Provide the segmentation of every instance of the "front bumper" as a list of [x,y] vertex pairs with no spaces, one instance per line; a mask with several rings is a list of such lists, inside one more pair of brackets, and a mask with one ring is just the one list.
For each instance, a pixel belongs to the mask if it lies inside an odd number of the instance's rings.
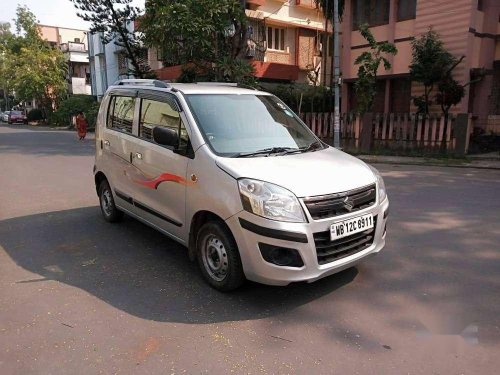
[[[243,211],[229,218],[226,222],[233,234],[239,249],[244,271],[247,279],[258,282],[271,285],[286,285],[291,283],[304,281],[311,282],[351,267],[367,256],[380,252],[385,245],[385,232],[389,202],[387,197],[384,201],[368,208],[353,213],[326,219],[314,220],[308,215],[309,223],[290,223],[274,221]],[[377,217],[373,242],[369,247],[340,259],[326,264],[319,264],[317,256],[314,238],[314,233],[328,231],[332,223],[364,215],[370,213]],[[260,243],[298,250],[304,264],[301,268],[295,267],[279,266],[265,261],[262,256],[259,247]],[[268,229],[267,231],[248,229],[243,228],[240,222],[240,218],[253,224],[257,227]],[[307,236],[307,243],[299,239]],[[291,233],[291,237],[286,235]]]

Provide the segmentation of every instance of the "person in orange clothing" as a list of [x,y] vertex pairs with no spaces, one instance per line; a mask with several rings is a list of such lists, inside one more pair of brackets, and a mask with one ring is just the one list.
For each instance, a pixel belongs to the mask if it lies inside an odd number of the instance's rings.
[[87,127],[88,125],[86,120],[82,111],[80,111],[77,116],[76,119],[76,126],[78,134],[79,139],[80,141],[84,140],[87,132]]

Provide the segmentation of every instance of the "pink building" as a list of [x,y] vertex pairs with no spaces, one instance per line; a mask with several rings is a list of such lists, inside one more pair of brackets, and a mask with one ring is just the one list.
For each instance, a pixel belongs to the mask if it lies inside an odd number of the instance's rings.
[[[357,30],[357,25],[368,22],[377,41],[389,41],[395,43],[399,53],[392,59],[392,68],[388,71],[381,69],[379,73],[379,92],[374,105],[374,112],[405,112],[414,111],[411,101],[411,96],[421,95],[422,87],[409,81],[409,65],[411,61],[411,41],[432,27],[440,36],[448,50],[457,57],[465,56],[465,60],[454,70],[455,78],[464,85],[476,78],[479,73],[484,74],[483,78],[478,82],[466,87],[466,94],[461,103],[451,110],[456,113],[472,113],[475,118],[475,125],[490,130],[500,131],[500,0],[346,0],[342,28],[342,43],[341,68],[345,84],[342,90],[342,111],[347,112],[354,108],[356,99],[354,94],[353,85],[357,75],[357,68],[354,64],[355,58],[368,49],[366,42]],[[433,107],[433,111],[440,111],[439,107]]]

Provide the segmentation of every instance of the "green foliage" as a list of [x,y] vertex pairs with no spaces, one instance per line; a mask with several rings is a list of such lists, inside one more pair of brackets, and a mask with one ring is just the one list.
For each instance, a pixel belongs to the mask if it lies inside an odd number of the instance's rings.
[[331,112],[333,109],[330,100],[332,94],[330,89],[324,86],[282,84],[274,88],[265,88],[267,91],[272,93],[278,97],[290,107],[294,112],[298,113],[319,112],[319,113],[326,112]]
[[27,115],[27,120],[31,122],[32,121],[40,121],[44,119],[42,111],[39,109],[35,108],[35,109],[30,110]]
[[69,126],[71,123],[71,117],[77,114],[81,111],[83,112],[90,128],[94,128],[99,108],[99,104],[95,97],[87,95],[73,95],[60,103],[60,105],[50,118],[50,123],[55,126]]
[[377,72],[381,63],[387,71],[392,67],[386,55],[397,55],[397,49],[393,43],[385,42],[378,43],[369,29],[368,25],[364,24],[359,29],[362,36],[368,43],[370,47],[370,51],[363,52],[355,61],[355,65],[359,65],[358,74],[358,78],[355,84],[355,89],[358,102],[358,112],[363,114],[371,110],[376,93],[377,81]]
[[[420,113],[429,113],[429,106],[433,104],[431,94],[435,87],[438,86],[441,80],[445,80],[441,86],[445,89],[449,88],[454,91],[457,89],[450,84],[451,72],[459,61],[450,53],[444,48],[443,43],[436,32],[429,28],[429,30],[419,38],[412,41],[412,62],[409,67],[412,81],[421,83],[424,87],[424,94],[419,97],[412,98]],[[449,101],[444,92],[439,98],[440,103],[444,103],[448,106]],[[456,98],[456,93],[451,95]]]
[[254,76],[255,72],[254,67],[248,61],[239,59],[233,59],[228,56],[226,56],[219,60],[216,66],[218,78],[219,81],[236,82],[244,84],[254,86],[258,84]]
[[20,101],[30,101],[34,99],[39,103],[43,113],[50,113],[57,105],[60,99],[66,95],[66,85],[65,76],[68,68],[62,52],[51,47],[48,42],[42,39],[36,24],[36,16],[26,7],[18,6],[16,13],[17,17],[15,21],[17,35],[10,34],[8,27],[4,25],[1,29],[0,41],[0,77],[0,83],[7,93],[14,92]]
[[146,45],[157,48],[162,53],[161,58],[167,66],[178,65],[183,65],[185,74],[180,79],[189,81],[200,80],[200,75],[206,80],[247,82],[253,71],[249,63],[244,60],[246,51],[247,29],[247,19],[240,0],[151,0],[146,3],[146,14],[141,18],[140,29],[144,34],[144,40]]
[[138,35],[127,28],[127,21],[132,21],[138,18],[141,11],[139,8],[129,5],[133,0],[71,0],[78,11],[77,15],[84,20],[91,23],[90,32],[94,33],[99,32],[103,33],[102,41],[105,45],[113,41],[119,47],[123,48],[125,56],[130,62],[132,66],[130,73],[136,77],[141,78],[154,78],[154,74],[151,70],[144,55],[144,49],[141,47]]
[[451,107],[458,104],[462,100],[465,95],[465,87],[452,78],[450,74],[441,80],[438,85],[438,92],[436,95],[436,101],[441,107],[443,113],[447,115]]

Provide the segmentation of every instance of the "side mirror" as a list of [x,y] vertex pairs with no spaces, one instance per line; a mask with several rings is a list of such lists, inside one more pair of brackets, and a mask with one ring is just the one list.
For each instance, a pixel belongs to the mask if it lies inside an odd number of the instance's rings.
[[154,127],[152,132],[153,138],[155,142],[161,145],[174,147],[174,148],[178,146],[179,142],[179,138],[178,137],[177,132],[169,128],[158,126]]

